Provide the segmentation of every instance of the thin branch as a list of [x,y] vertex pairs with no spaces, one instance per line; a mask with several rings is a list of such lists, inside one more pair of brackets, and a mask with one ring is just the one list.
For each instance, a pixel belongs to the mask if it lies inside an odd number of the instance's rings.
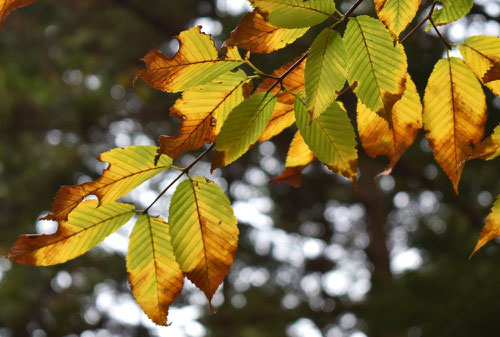
[[184,174],[188,174],[191,169],[203,158],[215,147],[215,143],[214,143],[209,147],[195,159],[185,168],[182,171],[169,185],[162,190],[162,191],[155,199],[143,212],[144,214],[147,213],[150,208],[169,190]]
[[429,19],[429,20],[437,34],[441,40],[448,50],[451,50],[452,48],[452,47],[449,43],[443,36],[438,29],[434,22],[432,18]]
[[414,27],[406,36],[401,39],[400,40],[401,45],[403,43],[417,31],[427,20],[431,20],[432,19],[432,15],[434,11],[437,4],[437,0],[434,0],[432,4],[431,8],[427,16],[422,19],[417,26]]

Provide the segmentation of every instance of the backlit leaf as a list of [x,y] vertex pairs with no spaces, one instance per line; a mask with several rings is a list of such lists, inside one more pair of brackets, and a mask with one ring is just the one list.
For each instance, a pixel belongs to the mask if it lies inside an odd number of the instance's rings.
[[252,52],[261,54],[270,53],[285,47],[306,33],[309,28],[289,29],[276,27],[264,20],[261,15],[254,11],[245,15],[239,23],[235,30],[232,31],[231,36],[225,43],[226,46],[236,46]]
[[385,23],[385,24],[394,35],[397,36],[409,25],[414,18],[420,5],[421,0],[374,0],[377,14],[381,21]]
[[124,195],[147,180],[171,167],[172,159],[167,156],[163,155],[159,158],[157,165],[155,165],[155,158],[157,154],[157,147],[153,146],[130,146],[122,149],[117,148],[102,154],[98,158],[100,161],[109,163],[108,168],[104,170],[102,176],[91,182],[84,183],[79,185],[66,186],[62,186],[59,190],[53,203],[50,213],[42,219],[51,220],[65,220],[70,212],[87,196],[92,195],[96,195],[99,199],[100,204],[105,204],[116,200]]
[[0,28],[2,28],[2,23],[9,13],[17,9],[31,4],[35,2],[35,0],[0,0]]
[[409,75],[407,75],[406,88],[404,95],[393,107],[391,115],[391,125],[384,119],[366,107],[362,102],[358,102],[357,111],[358,132],[364,149],[369,156],[374,158],[379,155],[386,155],[391,161],[389,169],[393,168],[403,153],[413,144],[418,132],[422,126],[422,106],[420,98],[414,83]]
[[335,4],[334,0],[249,0],[252,6],[267,20],[273,25],[284,28],[297,28],[313,26],[321,23],[330,17],[335,11]]
[[85,253],[94,247],[132,218],[135,213],[135,209],[132,205],[114,202],[101,206],[97,208],[98,204],[96,200],[89,200],[79,204],[69,215],[67,221],[60,221],[58,229],[56,233],[48,235],[44,234],[24,235],[20,236],[11,249],[7,257],[14,262],[25,264],[43,266],[59,264],[77,257]]
[[479,158],[487,160],[491,160],[496,158],[496,157],[500,156],[500,125],[495,128],[493,133],[487,138],[483,141],[477,145],[475,147],[473,151],[473,158]]
[[400,99],[404,92],[407,69],[406,55],[402,45],[394,42],[392,36],[383,23],[376,19],[366,16],[359,16],[349,21],[344,36],[344,41],[348,57],[348,78],[351,85],[357,82],[355,92],[357,96],[367,107],[387,120],[394,104]]
[[[274,110],[264,131],[259,140],[260,142],[268,140],[281,132],[295,122],[294,107],[294,96],[288,92],[281,90],[277,96],[277,101]],[[305,89],[304,76],[305,62],[301,62],[298,66],[291,71],[284,79],[282,85],[288,90],[294,93]],[[299,57],[271,73],[274,76],[279,77],[294,65],[300,57]],[[263,81],[257,88],[256,93],[265,92],[271,87],[276,80],[271,78],[270,78]],[[278,85],[270,92],[274,94],[278,93],[279,87]]]
[[223,280],[233,262],[237,248],[239,232],[236,219],[229,201],[222,190],[214,183],[202,177],[197,177],[192,180],[185,180],[179,184],[171,199],[169,220],[171,240],[175,255],[181,269],[192,282],[205,293],[209,301]]
[[126,261],[128,277],[132,292],[137,302],[152,321],[159,325],[166,325],[168,309],[182,291],[184,280],[184,275],[175,259],[169,231],[169,226],[163,219],[151,217],[144,213],[137,220],[130,237]]
[[315,119],[333,102],[338,95],[338,91],[342,89],[345,83],[347,74],[346,67],[346,54],[342,38],[338,32],[325,28],[316,38],[311,46],[309,54],[306,61],[305,74],[305,83],[307,98],[308,109],[311,114],[311,118]]
[[285,182],[295,187],[299,187],[301,183],[301,172],[315,159],[314,155],[305,142],[299,131],[297,131],[291,143],[288,151],[284,170],[281,175],[269,181],[274,183],[279,182]]
[[483,82],[483,84],[493,91],[496,95],[500,95],[500,38],[496,36],[488,36],[478,35],[467,38],[464,43],[459,46],[460,51],[463,56],[466,63],[472,70],[477,77]]
[[436,160],[446,173],[452,182],[455,190],[458,194],[458,186],[465,162],[471,158],[473,148],[481,141],[484,134],[484,126],[486,119],[486,107],[485,96],[481,86],[470,69],[464,64],[463,60],[456,58],[438,60],[429,79],[424,98],[424,108],[423,119],[426,136],[433,151]]
[[180,119],[181,123],[178,136],[172,137],[162,135],[160,138],[160,148],[159,152],[166,154],[172,158],[176,158],[187,151],[198,149],[205,143],[210,143],[214,142],[219,131],[230,111],[244,99],[244,88],[250,81],[242,70],[235,72],[229,72],[206,84],[186,90],[181,97],[170,110],[170,114]]
[[296,122],[300,132],[305,142],[316,157],[334,171],[350,179],[355,182],[357,171],[357,155],[355,135],[353,128],[345,110],[341,106],[338,102],[334,101],[319,117],[310,122],[310,116],[303,101],[303,94],[298,94],[302,99],[297,98],[295,101],[295,110]]
[[244,154],[258,140],[265,128],[273,111],[276,102],[276,98],[273,94],[258,93],[253,96],[246,99],[241,103],[230,113],[221,130],[218,136],[212,163],[212,170],[230,164]]
[[226,55],[222,57],[218,57],[218,52],[213,41],[209,35],[201,32],[201,25],[182,32],[176,38],[179,42],[179,51],[171,58],[167,57],[158,50],[152,50],[142,59],[146,64],[147,70],[142,70],[137,74],[136,79],[140,78],[154,88],[167,92],[177,92],[204,84],[216,78],[234,68],[244,63],[236,48],[232,47],[227,48]]
[[472,8],[474,0],[439,0],[439,2],[443,4],[442,8],[434,11],[432,15],[433,22],[437,25],[442,25],[450,23],[456,21],[464,16],[469,13]]
[[500,236],[500,194],[497,199],[492,208],[491,212],[488,216],[485,224],[481,232],[480,237],[471,255],[473,255],[482,247],[487,243],[492,240]]

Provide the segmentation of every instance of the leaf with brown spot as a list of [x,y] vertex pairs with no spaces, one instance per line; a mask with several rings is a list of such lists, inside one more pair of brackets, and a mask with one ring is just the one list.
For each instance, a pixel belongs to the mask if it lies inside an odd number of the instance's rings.
[[134,298],[151,320],[158,325],[166,325],[168,309],[182,291],[184,280],[184,275],[175,259],[169,231],[169,225],[162,219],[143,214],[138,218],[130,236],[126,262],[128,278]]
[[152,50],[142,59],[146,64],[147,69],[139,72],[134,81],[140,78],[154,88],[167,92],[177,92],[204,84],[237,67],[245,62],[241,57],[235,47],[228,47],[224,56],[220,57],[211,36],[201,32],[201,25],[182,32],[176,38],[179,42],[179,51],[171,58],[165,56],[158,50]]
[[409,75],[407,75],[406,85],[406,89],[401,99],[393,107],[391,114],[391,124],[374,112],[369,109],[360,101],[358,101],[357,112],[358,131],[363,147],[368,155],[373,158],[379,155],[386,155],[390,160],[389,170],[394,167],[403,153],[413,144],[418,132],[422,127],[422,106],[420,98],[414,83]]
[[287,155],[284,172],[279,176],[269,181],[272,183],[284,182],[296,187],[300,187],[301,181],[301,172],[315,159],[314,155],[305,142],[299,131],[297,131],[290,145]]
[[44,234],[26,235],[22,235],[14,244],[7,256],[12,261],[23,264],[42,266],[53,265],[66,262],[83,254],[90,250],[123,225],[133,217],[135,213],[135,209],[132,205],[114,202],[98,207],[97,200],[89,200],[79,204],[69,215],[67,221],[60,221],[58,229],[56,233],[48,235]]
[[0,0],[0,28],[2,28],[2,23],[4,20],[9,14],[11,12],[19,8],[27,6],[35,2],[35,0]]
[[169,218],[171,241],[176,259],[181,269],[190,280],[205,293],[206,297],[210,301],[232,265],[237,248],[239,229],[230,202],[221,189],[214,183],[202,177],[196,177],[191,180],[187,179],[180,183],[172,196],[169,212]]
[[446,173],[452,182],[456,193],[458,193],[458,186],[465,162],[471,158],[472,150],[483,138],[486,119],[486,102],[485,95],[480,84],[472,72],[461,59],[456,58],[440,59],[434,68],[425,91],[423,120],[427,138],[432,149],[436,160]]
[[492,208],[491,212],[488,216],[485,224],[481,232],[480,237],[472,253],[471,252],[471,257],[482,247],[487,243],[492,240],[500,236],[500,194],[497,199]]
[[181,123],[178,136],[173,137],[162,135],[160,138],[160,146],[159,153],[166,154],[175,159],[187,151],[199,149],[204,143],[210,143],[214,142],[226,118],[233,108],[244,100],[245,85],[250,85],[251,81],[241,69],[235,72],[229,72],[206,84],[191,89],[187,89],[170,110],[170,114],[180,119]]
[[421,0],[374,0],[377,14],[380,19],[396,37],[407,27],[414,18],[420,5]]
[[231,31],[231,37],[225,41],[225,46],[236,46],[247,50],[253,53],[263,54],[270,53],[283,48],[305,34],[309,28],[289,29],[276,27],[269,23],[258,13],[254,11],[246,14],[241,20],[235,30]]

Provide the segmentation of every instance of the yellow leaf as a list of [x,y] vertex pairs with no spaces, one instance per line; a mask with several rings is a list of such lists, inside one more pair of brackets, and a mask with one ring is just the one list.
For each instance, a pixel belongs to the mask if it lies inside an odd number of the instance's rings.
[[152,321],[159,325],[166,325],[168,309],[182,291],[184,280],[184,275],[175,259],[168,225],[163,219],[151,217],[144,213],[137,220],[130,237],[126,261],[128,277],[132,292],[137,302]]
[[363,147],[368,155],[373,158],[379,155],[386,155],[390,160],[389,170],[393,168],[403,153],[413,144],[418,132],[422,127],[422,106],[420,97],[410,75],[407,75],[406,85],[406,89],[401,99],[393,107],[391,115],[391,125],[384,119],[368,108],[360,101],[358,101],[357,112],[357,121],[358,131]]
[[496,95],[500,95],[500,38],[496,36],[487,36],[480,35],[467,38],[464,43],[459,46],[460,51],[463,56],[466,63],[472,70],[477,77],[482,81],[484,85],[493,91]]
[[487,138],[476,146],[473,151],[473,158],[479,158],[487,160],[491,160],[496,158],[496,157],[500,156],[500,125],[495,128],[493,133]]
[[215,141],[217,135],[227,116],[231,111],[235,107],[244,100],[245,86],[250,85],[250,80],[242,70],[235,72],[229,72],[206,84],[186,90],[181,97],[170,110],[170,114],[180,119],[181,123],[178,136],[172,137],[164,135],[160,136],[160,148],[159,153],[166,154],[174,159],[187,151],[198,149],[205,143],[211,143]]
[[56,233],[48,235],[44,234],[26,235],[20,236],[11,249],[7,257],[11,260],[18,263],[41,266],[53,265],[66,262],[83,254],[90,250],[123,225],[133,217],[135,213],[135,209],[132,205],[113,202],[97,208],[98,204],[96,200],[91,200],[80,203],[69,215],[67,221],[60,221],[58,229]]
[[[264,131],[259,139],[260,142],[268,140],[280,133],[295,122],[294,107],[294,96],[288,92],[282,90],[278,95],[276,104],[274,110]],[[302,62],[287,75],[283,81],[283,86],[288,90],[295,93],[305,89],[304,78],[305,62]],[[274,71],[271,75],[279,77],[294,65],[301,56]],[[271,87],[276,80],[271,78],[270,78],[263,81],[257,88],[256,93],[265,92]],[[275,94],[279,91],[279,86],[277,86],[270,92]]]
[[486,107],[485,96],[480,84],[472,72],[461,59],[456,58],[440,59],[435,66],[429,79],[424,98],[424,107],[423,120],[427,139],[437,161],[446,173],[452,182],[456,193],[458,193],[458,186],[465,162],[471,158],[473,148],[481,141],[484,134],[484,127],[486,119]]
[[35,0],[0,0],[0,28],[2,28],[2,23],[5,18],[9,15],[9,13],[17,9],[31,4],[35,2]]
[[226,46],[236,46],[247,50],[253,53],[263,54],[272,52],[283,48],[305,34],[309,28],[289,29],[276,27],[264,20],[261,15],[254,11],[246,14],[239,23],[235,30],[232,31],[231,36],[225,43]]
[[155,158],[157,154],[157,147],[153,146],[130,146],[123,149],[117,148],[102,154],[98,159],[103,162],[109,163],[108,169],[104,170],[102,176],[91,182],[69,186],[61,186],[52,205],[51,212],[42,219],[51,220],[65,220],[70,212],[86,197],[90,195],[96,195],[99,199],[100,204],[105,204],[116,200],[124,195],[147,180],[171,167],[172,159],[164,155],[161,156],[157,164],[155,164]]
[[492,240],[500,236],[500,194],[493,206],[491,212],[488,216],[485,224],[481,232],[480,237],[472,253],[471,252],[471,257],[482,247],[487,243]]
[[236,219],[229,201],[222,190],[214,183],[202,177],[196,177],[191,180],[185,180],[179,184],[172,197],[169,212],[169,217],[171,240],[175,255],[181,269],[192,282],[203,291],[210,301],[232,265],[237,248],[239,232]]
[[421,0],[375,0],[375,6],[377,14],[381,21],[385,23],[385,24],[394,35],[397,36],[407,27],[414,18],[420,5]]
[[305,142],[299,131],[297,131],[290,145],[287,155],[284,172],[279,176],[271,180],[272,183],[281,182],[285,182],[295,187],[299,187],[301,183],[301,172],[315,159],[314,155]]
[[201,25],[182,32],[176,38],[179,42],[179,51],[171,58],[166,57],[158,50],[151,50],[142,60],[146,63],[147,69],[141,71],[137,74],[136,79],[140,78],[154,88],[167,92],[177,92],[204,84],[216,78],[234,68],[244,63],[235,47],[231,47],[227,48],[226,55],[222,57],[218,57],[218,52],[213,41],[209,35],[201,32]]

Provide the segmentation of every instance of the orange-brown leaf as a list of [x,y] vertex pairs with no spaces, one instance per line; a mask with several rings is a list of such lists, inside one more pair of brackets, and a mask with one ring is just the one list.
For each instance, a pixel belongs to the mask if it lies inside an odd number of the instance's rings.
[[472,158],[479,158],[487,160],[491,160],[497,158],[500,154],[500,125],[495,128],[493,133],[487,138],[480,143],[474,148]]
[[492,208],[491,212],[488,216],[485,224],[481,232],[480,237],[472,253],[471,252],[471,256],[475,254],[480,248],[490,241],[500,236],[500,194],[498,198]]
[[35,0],[0,0],[0,28],[2,28],[2,23],[5,18],[9,15],[9,13],[17,9],[31,4],[35,2]]
[[225,43],[226,46],[236,46],[247,50],[254,53],[264,54],[272,52],[283,48],[305,34],[309,28],[289,29],[276,27],[265,21],[261,15],[254,11],[246,14],[239,23],[236,29],[232,31],[231,36]]

